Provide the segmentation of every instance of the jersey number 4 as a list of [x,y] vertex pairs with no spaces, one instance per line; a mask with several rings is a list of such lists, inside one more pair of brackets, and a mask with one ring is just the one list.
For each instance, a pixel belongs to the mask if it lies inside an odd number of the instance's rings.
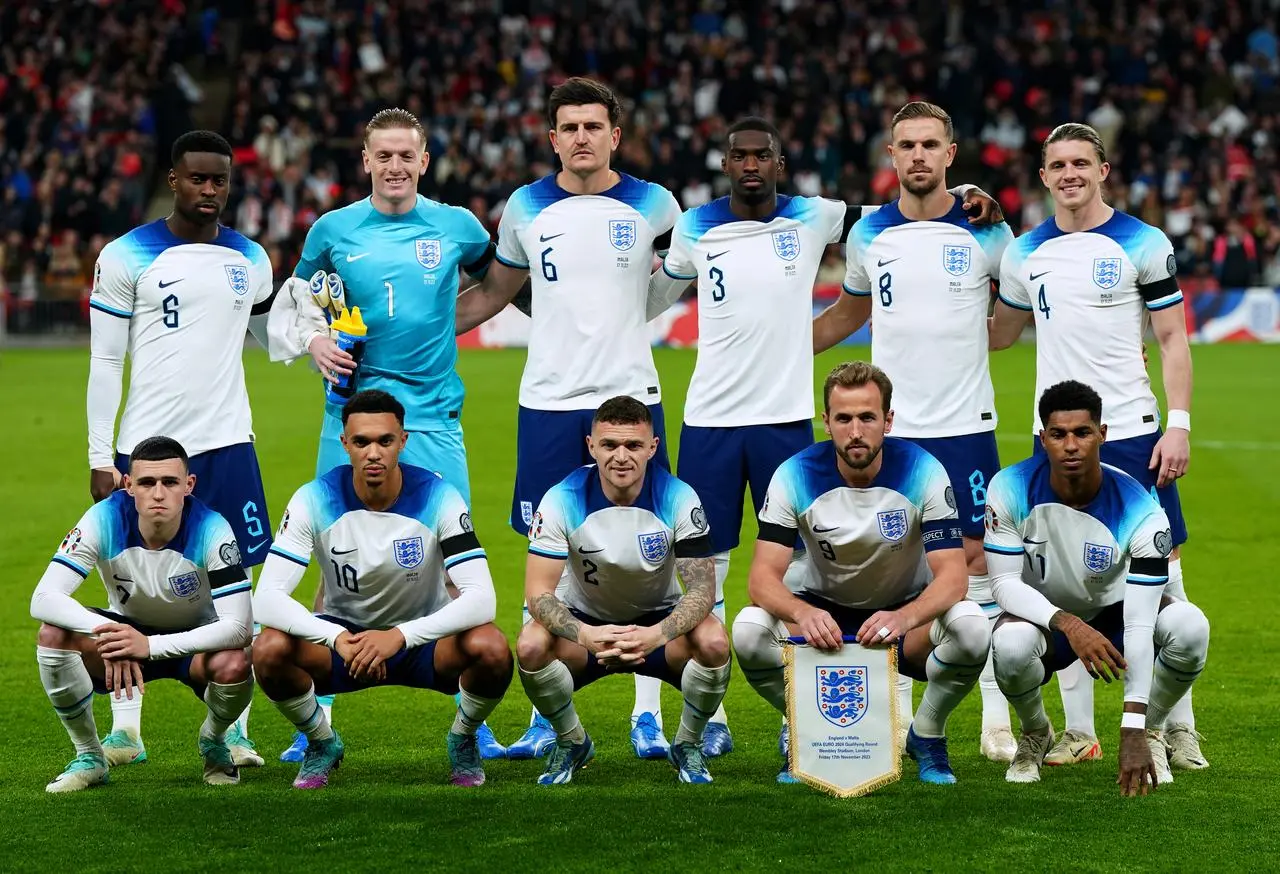
[[1041,284],[1039,288],[1038,295],[1037,308],[1043,315],[1046,320],[1050,317],[1051,308],[1048,302],[1045,285]]

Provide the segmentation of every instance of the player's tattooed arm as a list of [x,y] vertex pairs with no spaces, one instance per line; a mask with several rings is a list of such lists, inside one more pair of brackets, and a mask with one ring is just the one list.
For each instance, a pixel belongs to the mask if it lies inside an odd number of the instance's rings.
[[677,558],[676,569],[686,588],[685,594],[675,606],[669,616],[660,624],[666,639],[671,640],[688,633],[710,614],[715,604],[715,572],[714,559],[710,557],[694,558]]
[[553,634],[575,643],[579,643],[579,635],[582,625],[570,612],[566,605],[552,593],[543,593],[532,598],[528,605],[530,613],[536,621]]

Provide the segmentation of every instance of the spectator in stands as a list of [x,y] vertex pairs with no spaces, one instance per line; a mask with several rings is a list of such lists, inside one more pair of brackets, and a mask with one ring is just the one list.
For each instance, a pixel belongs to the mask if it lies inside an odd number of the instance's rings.
[[1212,255],[1213,273],[1223,288],[1244,288],[1256,284],[1259,274],[1259,263],[1256,243],[1253,236],[1247,232],[1240,221],[1233,217],[1227,221],[1224,232],[1218,235],[1214,241]]

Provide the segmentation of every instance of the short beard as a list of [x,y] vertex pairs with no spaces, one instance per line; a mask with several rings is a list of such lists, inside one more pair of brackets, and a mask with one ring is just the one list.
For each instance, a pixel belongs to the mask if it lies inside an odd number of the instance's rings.
[[850,469],[857,470],[863,470],[870,466],[876,459],[884,446],[882,445],[870,451],[864,461],[858,462],[853,459],[842,449],[837,448],[837,452],[839,456]]
[[179,208],[175,210],[182,218],[191,224],[198,227],[205,227],[217,224],[220,220],[222,213],[221,209],[216,213],[210,215],[193,208],[189,212]]
[[926,181],[917,183],[912,181],[909,176],[902,183],[902,187],[908,192],[914,196],[919,197],[924,197],[935,191],[942,182],[937,176],[932,176]]

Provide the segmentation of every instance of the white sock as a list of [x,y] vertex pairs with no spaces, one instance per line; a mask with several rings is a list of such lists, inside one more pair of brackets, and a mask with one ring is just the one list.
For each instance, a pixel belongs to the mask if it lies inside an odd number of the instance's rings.
[[1146,723],[1149,729],[1163,730],[1168,724],[1180,724],[1184,719],[1173,719],[1175,706],[1188,698],[1192,684],[1204,668],[1210,636],[1208,621],[1200,609],[1189,602],[1179,600],[1160,611],[1155,628],[1155,640],[1159,650],[1156,657],[1152,684],[1148,702]]
[[1050,723],[1044,707],[1041,686],[1044,679],[1044,668],[1041,660],[1047,651],[1047,642],[1042,630],[1028,622],[1006,622],[993,632],[991,645],[996,679],[1004,695],[1011,704],[1019,719],[1021,731],[1025,733],[1042,733]]
[[635,696],[633,711],[631,717],[631,726],[635,725],[642,714],[648,713],[653,715],[659,728],[663,727],[660,696],[662,681],[652,677],[634,674]]
[[459,685],[459,696],[455,718],[451,731],[455,733],[467,735],[474,734],[479,727],[500,703],[501,698],[486,698],[470,693]]
[[749,605],[739,612],[733,624],[732,641],[738,663],[748,682],[769,704],[785,714],[786,704],[785,674],[781,638],[786,636],[786,626],[761,608]]
[[583,741],[585,733],[573,703],[574,683],[572,673],[562,661],[555,660],[542,669],[530,672],[520,667],[519,675],[527,696],[537,710],[551,725],[559,737],[572,739],[576,744]]
[[332,726],[333,723],[332,712],[335,700],[335,695],[328,695],[316,696],[316,700],[329,724]]
[[700,743],[706,726],[713,712],[717,712],[727,690],[731,673],[731,661],[714,668],[704,666],[690,658],[682,672],[681,685],[683,704],[679,728],[674,739],[675,743]]
[[93,684],[79,652],[36,646],[40,679],[48,697],[64,726],[78,754],[94,753],[100,756],[104,755],[98,736],[93,711]]
[[123,731],[135,740],[140,738],[140,726],[141,712],[144,693],[135,687],[132,700],[122,695],[118,700],[112,692],[107,696],[110,703],[112,714],[112,731]]
[[250,678],[238,683],[228,684],[208,683],[203,697],[207,707],[207,713],[199,734],[207,739],[222,740],[227,730],[247,708],[247,702],[252,699],[254,681]]
[[[722,623],[726,625],[726,608],[724,592],[724,587],[728,576],[730,555],[727,551],[715,555],[715,571],[716,587],[715,602],[712,612]],[[724,725],[727,729],[727,717],[722,700],[711,717],[709,721]]]
[[[1188,688],[1185,695],[1178,699],[1169,713],[1167,724],[1174,725],[1186,725],[1192,729],[1196,728],[1192,700],[1192,689]],[[1168,567],[1169,580],[1164,591],[1175,599],[1183,601],[1187,600],[1185,590],[1181,558],[1171,558]]]
[[250,701],[250,706],[246,706],[236,719],[234,724],[238,732],[244,737],[248,738],[248,723],[251,706],[251,698]]
[[295,727],[299,731],[306,735],[309,741],[320,741],[332,738],[334,733],[327,716],[318,701],[313,684],[304,694],[297,697],[273,702],[279,710]]
[[[531,621],[532,617],[527,604],[526,600],[522,606],[522,625]],[[533,726],[540,715],[536,707],[531,707],[529,725]],[[637,686],[637,708],[639,705],[640,690]],[[632,725],[634,725],[638,717],[633,711]],[[660,708],[658,708],[658,719],[661,718]]]
[[1094,721],[1094,694],[1093,679],[1080,661],[1076,661],[1056,674],[1062,700],[1065,718],[1065,728],[1093,738],[1097,737]]
[[[995,679],[994,655],[990,654],[979,678],[979,684],[982,706],[982,726],[984,730],[991,728],[1010,728],[1009,706]],[[992,629],[999,613],[994,611],[987,615]],[[970,583],[972,593],[975,578],[971,576]],[[987,579],[984,575],[983,580]]]
[[912,677],[899,673],[897,681],[897,687],[899,714],[899,718],[909,723],[912,719],[914,714],[913,695],[914,681]]
[[976,603],[965,600],[955,605],[934,623],[931,633],[934,648],[925,666],[928,682],[913,721],[913,732],[921,738],[944,737],[948,716],[975,685],[986,662],[990,648],[990,625],[983,611]]

